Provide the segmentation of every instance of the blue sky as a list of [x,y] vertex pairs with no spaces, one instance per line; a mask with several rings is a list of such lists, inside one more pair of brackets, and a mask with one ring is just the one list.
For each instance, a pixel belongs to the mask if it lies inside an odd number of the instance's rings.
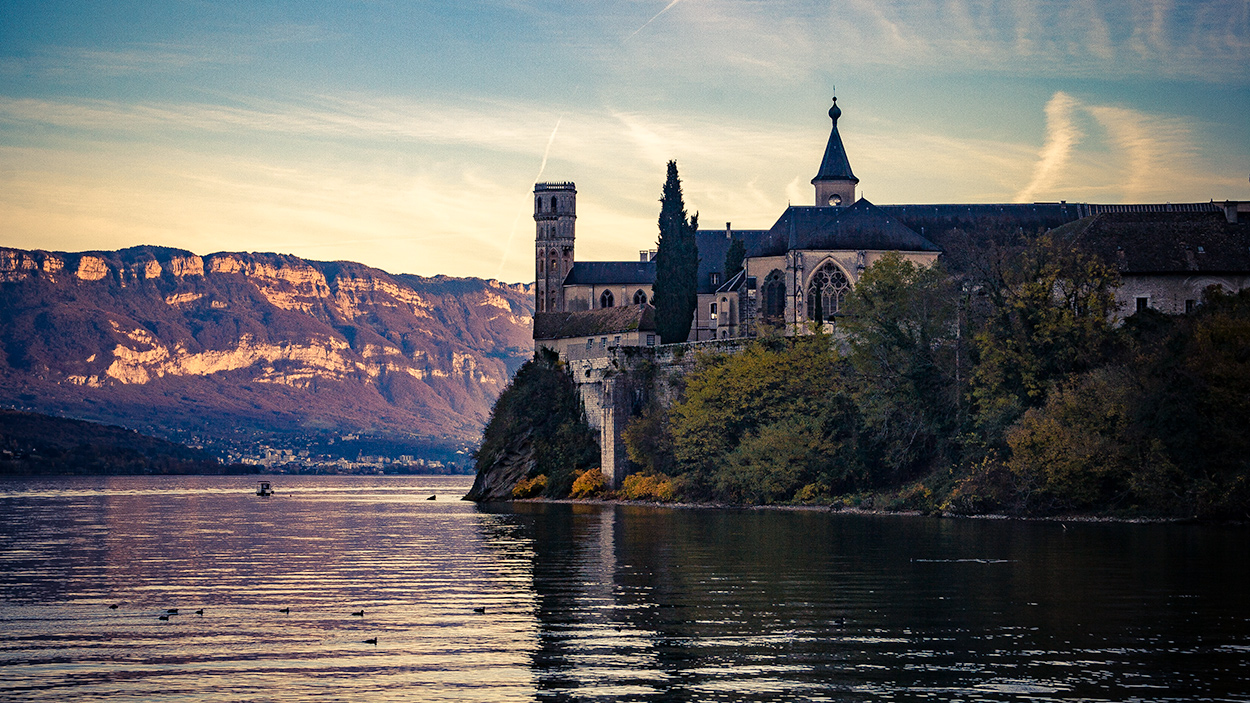
[[704,226],[769,227],[787,203],[811,204],[813,176],[829,130],[826,112],[835,85],[842,111],[841,132],[864,195],[876,203],[1048,201],[1145,202],[1250,199],[1250,2],[881,0],[392,1],[0,1],[0,245],[59,250],[111,249],[143,243],[182,247],[202,254],[223,250],[278,251],[320,260],[352,259],[394,272],[533,280],[530,192],[534,180],[573,180],[579,189],[578,256],[589,259],[632,258],[653,243],[665,161],[678,160],[690,211],[699,211]]

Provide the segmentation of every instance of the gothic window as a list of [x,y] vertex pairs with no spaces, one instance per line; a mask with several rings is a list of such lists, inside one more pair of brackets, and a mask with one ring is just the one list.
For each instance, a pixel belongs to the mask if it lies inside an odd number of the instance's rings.
[[611,291],[605,289],[600,297],[600,308],[609,308],[614,306],[614,297]]
[[767,319],[776,321],[784,318],[786,289],[783,272],[774,268],[765,279],[762,289],[763,297],[763,316]]
[[851,290],[851,285],[842,270],[829,260],[817,270],[809,283],[807,299],[807,315],[809,320],[815,321],[820,317],[822,322],[834,319],[845,302],[845,296]]
[[548,311],[557,311],[556,299],[556,295],[554,292],[549,295]]
[[551,201],[551,210],[554,214],[555,213],[557,209],[557,200],[555,196],[552,196]]
[[633,296],[633,303],[636,305],[641,305],[647,303],[647,296],[645,292],[640,289],[637,290]]
[[538,264],[539,272],[540,276],[544,274],[544,261],[541,259],[539,259]]

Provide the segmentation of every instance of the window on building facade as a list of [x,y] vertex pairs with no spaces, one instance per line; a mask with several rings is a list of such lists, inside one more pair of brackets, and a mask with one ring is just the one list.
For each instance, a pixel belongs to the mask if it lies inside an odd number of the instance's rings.
[[1144,297],[1136,297],[1136,312],[1143,312],[1147,309],[1148,305],[1148,298]]
[[647,301],[647,296],[645,292],[640,289],[634,293],[633,300],[634,304],[639,305],[645,304]]
[[777,322],[784,318],[786,289],[783,272],[775,269],[765,278],[762,291],[763,296],[763,317]]
[[600,297],[600,308],[610,308],[614,306],[614,297],[611,291],[605,290]]
[[1185,313],[1189,314],[1193,313],[1196,307],[1196,300],[1188,299],[1185,302]]
[[710,320],[717,320],[718,304],[714,302],[710,304]]
[[808,288],[807,305],[807,315],[809,320],[815,321],[819,315],[823,321],[832,320],[840,311],[841,307],[845,302],[845,297],[851,288],[849,281],[843,272],[830,260],[822,265],[813,276]]
[[600,341],[600,348],[602,349],[606,349],[607,345],[607,337],[602,337]]
[[710,284],[714,286],[720,284],[720,276],[721,276],[720,272],[711,272],[710,275]]
[[557,198],[554,196],[552,196],[551,201],[551,210],[554,214],[557,208]]
[[654,346],[655,344],[656,336],[653,334],[648,334],[646,338],[646,342],[647,346]]
[[613,342],[613,346],[615,347],[619,347],[621,342],[621,338],[619,335],[614,337]]
[[594,338],[588,338],[586,344],[586,349],[589,350],[593,349],[594,342]]

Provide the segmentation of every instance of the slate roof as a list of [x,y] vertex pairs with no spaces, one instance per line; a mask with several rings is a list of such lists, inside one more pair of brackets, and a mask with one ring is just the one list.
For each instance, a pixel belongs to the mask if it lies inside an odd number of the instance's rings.
[[765,235],[754,242],[747,242],[747,256],[780,256],[791,249],[824,250],[894,250],[914,252],[941,252],[940,248],[867,200],[862,198],[848,207],[790,206]]
[[576,261],[562,285],[652,285],[655,279],[656,265],[654,261],[644,262],[639,261],[609,262],[592,262]]
[[817,175],[812,179],[811,183],[833,180],[859,182],[857,178],[852,173],[848,158],[837,127],[837,122],[842,112],[834,100],[829,115],[833,123],[829,140]]
[[[714,292],[719,288],[720,284],[712,285],[710,273],[721,272],[721,284],[725,280],[723,269],[725,257],[731,241],[724,230],[701,230],[696,233],[696,242],[699,258],[697,292],[701,294]],[[745,247],[749,251],[751,243],[766,234],[767,230],[729,230],[733,238],[742,239]]]
[[576,312],[535,313],[533,338],[539,340],[583,337],[637,331],[651,331],[655,329],[655,308],[649,304],[605,308]]
[[1122,273],[1132,274],[1201,272],[1210,273],[1250,273],[1250,222],[1229,223],[1222,211],[1209,212],[1109,212],[1084,218],[1054,230],[1053,235],[1069,237],[1098,254]]

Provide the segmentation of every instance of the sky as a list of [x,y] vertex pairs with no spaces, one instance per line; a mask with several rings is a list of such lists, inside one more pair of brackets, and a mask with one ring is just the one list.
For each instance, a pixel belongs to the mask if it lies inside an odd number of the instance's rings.
[[61,251],[108,250],[150,243],[195,251],[273,251],[318,260],[354,260],[394,273],[441,274],[533,281],[532,187],[536,181],[574,181],[578,191],[577,258],[630,259],[654,244],[666,161],[677,160],[688,208],[705,227],[768,228],[788,204],[813,204],[813,178],[828,138],[830,96],[838,96],[841,134],[863,195],[876,204],[1070,201],[1103,203],[1250,200],[1250,0],[411,0],[145,0],[0,0],[0,246]]

